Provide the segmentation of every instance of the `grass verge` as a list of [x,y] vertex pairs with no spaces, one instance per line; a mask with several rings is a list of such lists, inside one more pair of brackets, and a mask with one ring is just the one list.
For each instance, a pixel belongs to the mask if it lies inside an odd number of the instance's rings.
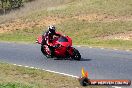
[[[110,38],[112,39],[103,39],[104,36],[115,35],[113,34],[123,33],[131,31],[131,28],[132,22],[122,21],[107,22],[93,21],[91,22],[82,20],[72,19],[64,21],[60,24],[57,25],[57,31],[61,32],[63,34],[70,36],[73,40],[73,45],[85,45],[97,47],[117,48],[120,49],[132,49],[132,40],[125,40]],[[36,39],[39,34],[42,34],[43,28],[31,28],[33,29],[16,30],[9,33],[0,34],[0,41],[19,42],[35,43]]]
[[[27,68],[15,66],[13,65],[2,63],[0,63],[0,69],[1,67],[0,76],[0,88],[82,88],[79,83],[77,79],[75,78],[73,78],[61,75],[48,72],[40,70]],[[86,87],[89,88],[106,88],[104,87],[99,87],[96,86],[92,87]]]
[[[29,25],[27,25],[26,24],[26,20],[29,20],[29,23],[33,23],[32,22],[36,21],[35,24],[34,25],[30,24],[34,27],[30,29],[22,29],[24,30],[18,29],[14,30],[10,33],[6,33],[0,34],[0,41],[4,41],[23,42],[29,42],[34,43],[39,33],[40,35],[44,26],[46,29],[46,24],[45,23],[51,24],[55,22],[56,22],[57,30],[62,33],[69,36],[73,39],[73,44],[84,45],[104,47],[112,48],[127,49],[132,49],[132,39],[127,40],[110,38],[112,39],[103,39],[103,37],[108,36],[124,33],[132,32],[132,1],[130,0],[103,0],[105,1],[97,0],[63,0],[65,1],[59,0],[55,1],[50,5],[48,4],[48,0],[39,0],[31,3],[32,4],[28,3],[26,7],[21,10],[17,12],[17,10],[12,17],[11,13],[6,16],[1,16],[1,18],[10,20],[8,19],[15,17],[19,17],[18,12],[20,15],[21,19],[25,23],[24,25],[29,26]],[[9,24],[6,25],[8,26],[2,29],[4,30],[8,29],[8,30],[12,29],[9,26],[11,25]],[[38,19],[42,20],[47,19],[49,20],[47,20],[41,23],[41,22],[35,20],[39,20]],[[58,23],[57,24],[58,19],[59,19],[63,20]],[[36,24],[42,26],[38,28],[37,28]],[[34,6],[33,10],[29,6]],[[55,21],[53,22],[52,18],[55,18]],[[128,37],[127,35],[124,37]],[[0,26],[0,27],[4,27],[3,26]],[[45,24],[45,25],[41,25],[44,24]]]

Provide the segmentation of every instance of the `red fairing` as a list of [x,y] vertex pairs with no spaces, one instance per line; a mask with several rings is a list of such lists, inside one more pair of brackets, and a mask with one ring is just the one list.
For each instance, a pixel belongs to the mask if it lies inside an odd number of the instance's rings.
[[59,44],[61,46],[55,49],[55,55],[58,56],[58,55],[62,57],[66,57],[66,51],[68,46],[69,48],[69,50],[68,50],[71,55],[73,52],[72,47],[71,49],[72,43],[71,37],[70,39],[68,36],[62,36],[68,40],[67,42],[61,42],[60,43],[59,38],[55,38],[53,42],[53,45],[55,45]]
[[65,47],[70,46],[72,46],[72,41],[70,37],[66,36],[63,37],[67,38],[68,42],[61,42],[57,41],[58,39],[58,38],[53,41],[53,43],[54,45],[59,44]]

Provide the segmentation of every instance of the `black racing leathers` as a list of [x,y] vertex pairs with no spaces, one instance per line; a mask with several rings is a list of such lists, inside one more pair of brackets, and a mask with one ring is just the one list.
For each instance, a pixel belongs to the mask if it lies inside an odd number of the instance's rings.
[[54,36],[60,36],[58,37],[62,36],[60,34],[55,32],[54,34],[53,34],[48,31],[46,32],[42,35],[42,40],[43,38],[42,42],[41,46],[42,45],[43,48],[43,45],[48,45],[49,48],[51,53],[51,57],[55,56],[54,55],[54,48],[52,43],[53,37]]

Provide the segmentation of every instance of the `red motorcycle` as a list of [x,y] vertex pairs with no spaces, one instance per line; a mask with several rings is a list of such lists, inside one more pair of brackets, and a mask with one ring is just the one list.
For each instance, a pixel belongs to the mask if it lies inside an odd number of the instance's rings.
[[[81,58],[81,56],[78,50],[73,47],[72,46],[72,39],[70,37],[66,36],[61,36],[59,37],[54,37],[53,41],[52,42],[55,48],[54,55],[54,57],[61,58],[70,58],[76,60],[80,60]],[[43,54],[47,57],[50,56],[50,51],[48,45],[43,45],[42,47],[41,45],[41,50]],[[37,39],[36,43],[41,44],[42,42],[42,36],[39,36]]]

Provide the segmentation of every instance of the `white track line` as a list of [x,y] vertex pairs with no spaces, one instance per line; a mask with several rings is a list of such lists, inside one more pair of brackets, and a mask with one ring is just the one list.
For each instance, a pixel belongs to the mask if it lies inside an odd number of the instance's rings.
[[117,88],[122,88],[117,86],[112,86],[112,87]]
[[34,69],[34,67],[29,67],[32,69]]
[[[66,76],[72,77],[74,78],[78,78],[80,77],[69,74],[59,72],[50,70],[42,69],[34,67],[26,66],[14,64],[12,65],[23,67],[34,69],[39,69],[45,71],[54,73],[59,74]],[[112,86],[112,87],[117,88],[122,88],[117,86]]]
[[91,48],[93,47],[88,47]]
[[43,70],[49,72],[55,73],[63,75],[68,76],[75,78],[79,78],[80,77],[69,74],[59,72],[50,70],[42,69]]
[[15,65],[17,64],[12,64]]
[[17,65],[21,67],[23,65]]
[[25,66],[23,67],[29,68],[29,66]]
[[128,52],[131,50],[126,50]]
[[59,72],[50,70],[42,69],[34,67],[26,66],[14,64],[12,65],[23,67],[34,69],[39,69],[45,71],[54,73],[63,75],[75,78],[79,78],[80,77],[69,74]]
[[80,47],[82,46],[78,46],[76,47]]
[[103,49],[105,48],[101,48],[99,49]]
[[119,50],[115,48],[114,50]]
[[[84,45],[74,45],[77,47],[81,47]],[[93,48],[93,47],[85,45],[84,46],[87,46],[89,48]],[[128,52],[132,50],[127,49],[129,50],[123,50]],[[104,49],[106,48],[101,47],[103,48],[99,48],[103,50]],[[114,48],[116,49],[112,49],[116,51],[118,50],[118,49]],[[94,47],[97,48],[99,47]],[[110,48],[109,47],[109,49],[110,49]],[[119,50],[120,50],[121,49],[119,49]]]

